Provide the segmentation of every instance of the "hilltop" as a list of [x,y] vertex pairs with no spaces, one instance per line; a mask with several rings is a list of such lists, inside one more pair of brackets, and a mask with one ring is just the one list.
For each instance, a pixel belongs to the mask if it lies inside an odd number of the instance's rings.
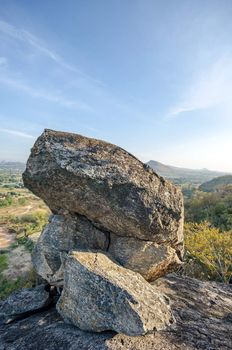
[[150,161],[146,163],[161,176],[172,180],[176,180],[175,182],[179,183],[190,182],[196,184],[200,184],[204,182],[209,181],[216,177],[228,175],[228,173],[216,171],[212,171],[204,168],[202,169],[192,169],[173,166],[164,164],[154,160],[150,160]]
[[232,175],[227,175],[223,176],[217,177],[213,179],[202,184],[199,188],[201,191],[208,192],[213,192],[221,190],[225,188],[225,186],[230,185],[232,185]]

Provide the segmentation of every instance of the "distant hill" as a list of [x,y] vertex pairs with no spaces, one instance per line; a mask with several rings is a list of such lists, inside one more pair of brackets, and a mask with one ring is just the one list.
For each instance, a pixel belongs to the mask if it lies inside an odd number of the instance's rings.
[[208,192],[213,192],[221,190],[225,188],[225,186],[230,185],[232,185],[232,175],[227,175],[225,176],[221,176],[213,179],[209,181],[202,184],[199,188],[201,191]]
[[182,183],[189,182],[195,184],[201,184],[204,182],[209,181],[216,177],[227,175],[228,175],[228,173],[216,171],[212,171],[207,169],[191,169],[172,166],[163,164],[157,161],[151,160],[147,163],[151,168],[152,168],[160,175],[171,180],[176,183]]
[[20,162],[4,161],[0,161],[0,170],[10,170],[8,171],[12,170],[17,171],[15,170],[23,172],[24,171],[26,166],[25,163]]

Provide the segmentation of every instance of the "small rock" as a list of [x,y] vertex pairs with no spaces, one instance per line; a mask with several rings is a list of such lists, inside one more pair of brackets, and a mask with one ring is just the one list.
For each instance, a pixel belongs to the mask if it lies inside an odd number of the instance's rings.
[[0,307],[0,315],[4,317],[7,322],[16,318],[26,316],[24,315],[29,314],[32,312],[37,311],[46,307],[52,303],[52,299],[50,297],[49,292],[45,290],[45,285],[41,285],[34,288],[22,289],[15,292],[10,295],[7,299],[3,301]]
[[106,330],[113,330],[119,333],[135,336],[136,335],[142,335],[152,331],[164,329],[174,321],[168,305],[168,299],[161,294],[157,289],[144,280],[141,275],[119,266],[102,253],[84,252],[72,252],[68,257],[65,263],[65,269],[64,288],[57,305],[57,309],[66,322],[71,323],[83,330],[98,332]]

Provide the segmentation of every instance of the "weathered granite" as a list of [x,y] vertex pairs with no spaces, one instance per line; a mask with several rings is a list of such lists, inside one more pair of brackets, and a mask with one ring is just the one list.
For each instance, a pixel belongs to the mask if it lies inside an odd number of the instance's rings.
[[63,209],[83,215],[104,230],[110,231],[121,236],[129,236],[152,241],[160,244],[166,242],[173,247],[183,241],[183,202],[181,190],[159,176],[149,167],[121,148],[106,142],[85,137],[76,134],[46,130],[43,134],[39,137],[32,149],[23,178],[25,186],[38,196],[44,200],[54,213]]
[[0,308],[0,315],[3,322],[8,322],[16,318],[24,317],[26,315],[32,312],[37,311],[44,308],[48,306],[53,302],[51,298],[48,290],[46,290],[46,285],[41,285],[34,288],[22,289],[17,291],[13,293],[5,300],[1,303]]
[[[75,134],[45,130],[33,146],[23,177],[25,186],[45,201],[52,211],[53,215],[38,241],[33,254],[33,263],[39,275],[53,285],[65,287],[58,303],[58,309],[67,322],[71,322],[82,329],[95,331],[112,330],[130,335],[139,335],[164,328],[174,321],[167,303],[167,299],[148,284],[145,279],[152,281],[177,267],[181,262],[183,250],[183,202],[181,190],[159,176],[149,167],[121,148],[103,141],[88,138]],[[77,251],[68,256],[71,250]]]
[[164,329],[174,321],[168,305],[168,299],[164,296],[154,287],[144,280],[141,275],[124,268],[116,264],[105,255],[101,253],[85,252],[75,251],[70,254],[66,260],[65,265],[64,289],[57,305],[57,310],[64,318],[66,322],[71,323],[83,330],[99,332],[107,330],[113,330],[119,333],[130,335],[141,335],[156,330]]
[[147,281],[152,281],[158,278],[180,266],[181,262],[175,250],[169,246],[162,244],[158,244],[154,242],[148,241],[139,240],[135,238],[129,237],[120,237],[111,233],[110,238],[110,243],[108,251],[116,261],[126,268],[132,270],[141,274]]
[[51,216],[48,223],[39,238],[32,255],[32,260],[37,273],[52,284],[59,285],[63,285],[63,264],[67,254],[71,250],[79,249],[100,250],[105,251],[108,249],[109,241],[109,234],[101,231],[92,225],[91,222],[84,217],[76,214],[70,214],[63,211],[62,214]]
[[53,308],[47,311],[43,311],[7,325],[0,325],[0,349],[3,350],[45,350],[124,350],[232,350],[232,286],[218,283],[204,282],[184,277],[178,277],[174,275],[170,275],[166,278],[162,278],[155,282],[156,286],[167,294],[171,301],[171,307],[176,319],[176,323],[172,325],[168,329],[143,336],[132,337],[111,332],[96,333],[81,331],[76,327],[71,325],[65,324]]

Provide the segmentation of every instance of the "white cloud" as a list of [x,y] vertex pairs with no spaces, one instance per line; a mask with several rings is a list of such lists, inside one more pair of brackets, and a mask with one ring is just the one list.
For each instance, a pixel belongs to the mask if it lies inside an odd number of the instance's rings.
[[221,106],[231,104],[232,109],[231,97],[232,85],[232,56],[221,58],[209,67],[200,73],[190,84],[190,86],[187,90],[183,95],[179,103],[172,107],[169,112],[167,118],[172,118],[184,113],[189,112],[196,110],[200,110],[215,107],[221,105]]
[[0,128],[0,132],[6,133],[9,134],[20,137],[32,139],[36,139],[35,138],[34,136],[24,132],[18,130],[14,130],[10,129]]

